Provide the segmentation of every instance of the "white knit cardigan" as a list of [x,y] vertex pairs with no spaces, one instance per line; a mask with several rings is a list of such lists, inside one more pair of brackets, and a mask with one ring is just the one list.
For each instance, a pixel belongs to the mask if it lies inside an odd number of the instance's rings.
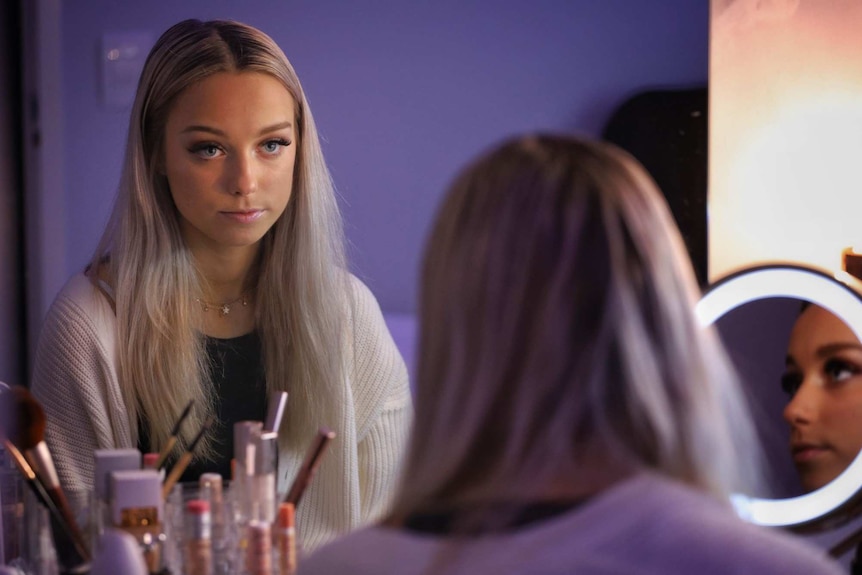
[[[328,423],[338,434],[297,510],[297,526],[302,548],[307,552],[338,535],[378,519],[388,508],[413,414],[406,367],[387,328],[376,299],[363,283],[352,277],[353,302],[348,333],[349,380],[334,403],[342,421]],[[64,489],[79,513],[84,514],[94,481],[94,449],[133,448],[129,417],[118,385],[116,357],[116,318],[107,300],[82,273],[73,277],[53,302],[40,333],[31,389],[44,408],[48,419],[46,437]],[[301,463],[302,453],[280,452],[278,478],[281,489],[292,480]]]

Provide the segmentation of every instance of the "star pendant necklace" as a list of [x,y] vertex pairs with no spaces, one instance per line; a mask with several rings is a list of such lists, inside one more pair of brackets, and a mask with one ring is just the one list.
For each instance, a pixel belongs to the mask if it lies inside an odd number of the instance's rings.
[[228,315],[235,304],[240,303],[244,307],[248,305],[248,290],[246,290],[237,298],[231,301],[222,303],[214,303],[208,302],[200,298],[195,298],[195,301],[200,304],[204,312],[207,312],[211,309],[218,309],[219,317],[224,317]]

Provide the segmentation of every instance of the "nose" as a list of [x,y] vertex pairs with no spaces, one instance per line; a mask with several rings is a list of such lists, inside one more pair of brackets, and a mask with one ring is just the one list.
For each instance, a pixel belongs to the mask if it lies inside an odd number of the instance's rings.
[[231,195],[242,196],[246,196],[255,193],[258,188],[258,177],[254,160],[246,155],[238,154],[233,157],[230,170],[229,188]]
[[793,397],[784,408],[783,413],[783,418],[792,426],[804,425],[815,421],[819,410],[820,396],[820,387],[814,382],[810,382],[807,377],[797,390]]

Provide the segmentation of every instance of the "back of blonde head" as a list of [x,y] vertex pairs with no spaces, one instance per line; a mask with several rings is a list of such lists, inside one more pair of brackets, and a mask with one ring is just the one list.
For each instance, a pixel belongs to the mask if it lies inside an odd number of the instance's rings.
[[697,325],[693,312],[698,290],[679,235],[662,197],[645,171],[631,157],[609,145],[545,135],[509,141],[473,163],[455,181],[439,213],[427,246],[423,268],[416,418],[412,443],[395,517],[426,509],[472,502],[538,498],[548,484],[561,479],[575,487],[586,469],[605,466],[652,470],[720,495],[757,482],[755,438],[737,383],[714,334]]
[[111,220],[90,267],[114,288],[119,334],[119,381],[134,425],[136,418],[148,421],[151,446],[160,448],[176,418],[190,399],[197,400],[190,424],[184,426],[184,441],[194,434],[205,417],[213,412],[213,401],[195,298],[201,296],[204,281],[184,244],[166,178],[159,172],[163,159],[163,136],[167,118],[176,97],[192,84],[219,72],[259,72],[280,80],[296,102],[297,157],[291,201],[283,215],[263,239],[256,286],[257,324],[263,344],[268,389],[289,390],[292,396],[287,418],[287,441],[297,447],[306,443],[321,421],[326,421],[330,386],[339,386],[344,376],[341,335],[346,301],[346,283],[341,223],[329,173],[324,162],[313,118],[295,71],[274,41],[257,29],[236,22],[187,20],[171,27],[157,42],[145,63],[132,111],[122,176]]

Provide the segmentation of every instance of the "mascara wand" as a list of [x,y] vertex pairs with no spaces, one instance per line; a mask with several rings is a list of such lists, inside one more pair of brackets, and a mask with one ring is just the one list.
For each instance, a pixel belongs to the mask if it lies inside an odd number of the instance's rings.
[[190,400],[173,427],[167,442],[159,453],[159,455],[154,465],[154,469],[161,470],[164,466],[166,461],[177,442],[179,434],[182,424],[189,414],[195,400]]

